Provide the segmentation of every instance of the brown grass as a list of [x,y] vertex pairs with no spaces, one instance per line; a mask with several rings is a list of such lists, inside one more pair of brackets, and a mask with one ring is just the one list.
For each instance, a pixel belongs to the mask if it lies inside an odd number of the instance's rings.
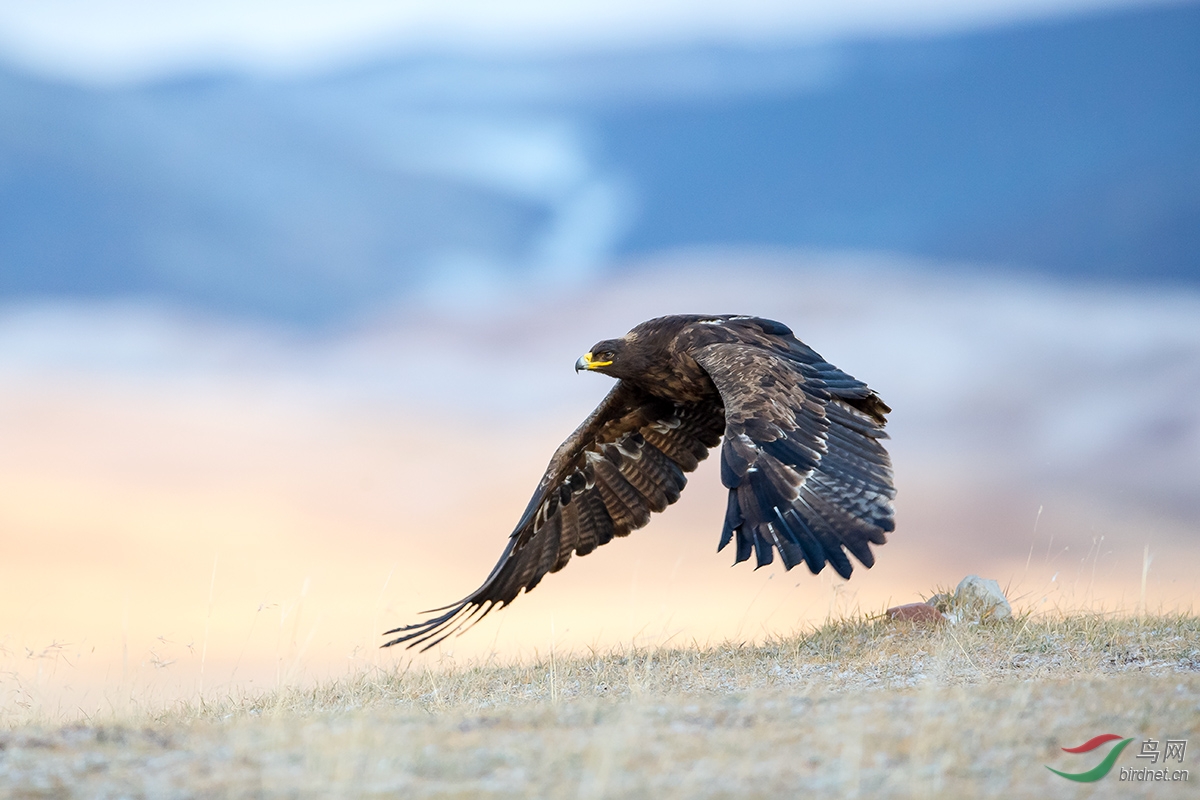
[[[470,665],[437,669],[375,669],[307,688],[185,704],[140,717],[59,727],[28,724],[0,734],[0,797],[782,797],[977,797],[1116,796],[1193,796],[1200,777],[1200,617],[1179,615],[1143,618],[1073,615],[928,629],[862,617],[756,646],[683,647],[554,656],[529,663]],[[1195,773],[1187,784],[1122,784],[1115,773],[1084,788],[1052,775],[1043,764],[1074,772],[1094,766],[1097,754],[1070,756],[1058,750],[1109,731],[1138,739],[1118,763],[1145,767],[1134,756],[1141,738],[1190,738],[1185,766]]]

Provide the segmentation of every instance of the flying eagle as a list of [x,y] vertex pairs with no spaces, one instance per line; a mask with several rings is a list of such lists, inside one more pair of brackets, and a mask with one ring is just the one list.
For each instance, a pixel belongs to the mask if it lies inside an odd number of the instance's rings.
[[880,442],[889,408],[867,385],[827,362],[779,322],[741,315],[676,315],[643,322],[621,338],[598,342],[574,367],[616,377],[617,384],[571,436],[558,448],[495,567],[480,587],[460,602],[431,611],[443,614],[383,634],[400,634],[383,645],[432,646],[535,587],[547,573],[563,569],[574,552],[581,556],[644,525],[678,499],[690,473],[722,439],[721,480],[730,493],[718,551],[735,541],[736,563],[755,555],[758,568],[772,562],[775,550],[788,570],[803,561],[815,575],[828,563],[845,579],[853,571],[846,549],[868,569],[875,560],[869,544],[883,544],[894,527],[894,487],[890,458]]

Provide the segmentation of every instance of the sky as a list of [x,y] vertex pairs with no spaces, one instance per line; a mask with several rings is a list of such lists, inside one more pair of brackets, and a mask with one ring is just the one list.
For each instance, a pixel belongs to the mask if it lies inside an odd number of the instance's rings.
[[384,49],[533,52],[705,42],[727,43],[817,39],[857,35],[934,32],[1100,9],[1151,4],[1137,0],[978,0],[967,4],[950,0],[855,0],[796,3],[783,0],[748,0],[744,3],[618,0],[562,3],[549,0],[411,2],[254,0],[162,1],[6,0],[0,3],[0,53],[10,61],[45,74],[96,83],[133,81],[197,69],[229,68],[273,72],[316,69]]
[[[471,591],[486,574],[554,448],[609,388],[598,376],[576,376],[570,366],[589,344],[657,314],[689,311],[754,313],[783,320],[833,362],[867,381],[891,404],[901,526],[870,571],[858,569],[851,582],[741,565],[714,553],[725,501],[713,458],[697,472],[683,500],[641,532],[581,559],[462,638],[417,659],[418,665],[601,647],[767,638],[800,630],[842,613],[874,613],[952,585],[971,572],[1001,581],[1018,609],[1193,610],[1198,596],[1195,479],[1200,472],[1200,332],[1200,294],[1193,288],[1091,286],[1018,275],[968,275],[872,254],[682,250],[518,294],[481,282],[485,303],[461,296],[473,264],[439,264],[446,280],[349,327],[320,335],[123,299],[33,300],[0,304],[0,630],[0,718],[21,709],[63,717],[202,693],[277,685],[377,665],[404,665],[413,653],[377,650],[381,632]],[[57,78],[102,85],[158,78],[196,68],[300,73],[403,49],[516,52],[708,42],[738,43],[943,31],[1134,3],[1046,0],[681,3],[438,2],[0,2],[0,59]],[[558,264],[570,239],[603,239],[593,226],[621,194],[586,159],[586,137],[556,119],[469,119],[442,126],[367,117],[347,129],[345,151],[369,149],[566,209],[543,249]],[[270,137],[230,162],[206,158],[256,125],[217,103],[166,119],[167,152],[206,178],[186,187],[221,187],[246,171],[250,189],[283,185],[289,192],[239,197],[242,223],[254,207],[292,219],[304,210],[297,175],[329,189],[325,172],[294,173]],[[61,151],[126,174],[125,162],[79,145],[52,113],[40,139],[62,141]],[[304,112],[346,119],[367,101],[351,96]],[[116,141],[132,135],[101,114],[97,130]],[[142,120],[120,101],[112,118]],[[340,270],[341,263],[318,252],[314,264]],[[361,207],[392,213],[369,194]],[[480,352],[503,356],[481,369]],[[234,134],[205,138],[208,125]]]

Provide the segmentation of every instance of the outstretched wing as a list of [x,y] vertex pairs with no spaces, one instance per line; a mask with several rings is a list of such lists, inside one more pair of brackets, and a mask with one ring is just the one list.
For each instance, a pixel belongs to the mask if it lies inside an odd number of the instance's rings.
[[651,512],[660,512],[677,500],[686,483],[686,477],[719,441],[726,422],[719,402],[683,406],[659,399],[620,381],[595,410],[557,450],[495,567],[482,585],[461,601],[434,611],[445,612],[422,622],[388,631],[383,635],[401,634],[383,646],[409,642],[408,647],[423,644],[425,650],[480,619],[493,609],[511,603],[522,590],[531,591],[547,573],[563,569],[573,553],[584,555],[615,538],[648,524]]
[[845,579],[853,570],[843,546],[868,568],[875,562],[869,544],[883,544],[894,526],[892,501],[895,495],[890,458],[879,441],[887,437],[883,429],[888,408],[868,387],[827,362],[788,333],[784,335],[753,337],[699,347],[693,356],[712,379],[724,401],[727,423],[721,461],[722,482],[730,491],[720,550],[736,539],[736,562],[747,560],[753,550],[759,567],[771,563],[776,549],[788,570],[803,560],[814,574],[828,562]]

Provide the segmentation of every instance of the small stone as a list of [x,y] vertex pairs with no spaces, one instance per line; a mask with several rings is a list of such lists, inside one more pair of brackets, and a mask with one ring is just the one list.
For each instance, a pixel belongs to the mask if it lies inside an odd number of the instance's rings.
[[1012,609],[997,581],[990,579],[984,579],[974,575],[967,575],[956,588],[954,599],[955,608],[962,611],[964,617],[978,618],[980,621],[1010,619],[1012,615]]
[[897,621],[905,621],[920,624],[937,624],[945,620],[944,616],[935,608],[927,603],[919,602],[889,608],[886,613],[890,619]]

